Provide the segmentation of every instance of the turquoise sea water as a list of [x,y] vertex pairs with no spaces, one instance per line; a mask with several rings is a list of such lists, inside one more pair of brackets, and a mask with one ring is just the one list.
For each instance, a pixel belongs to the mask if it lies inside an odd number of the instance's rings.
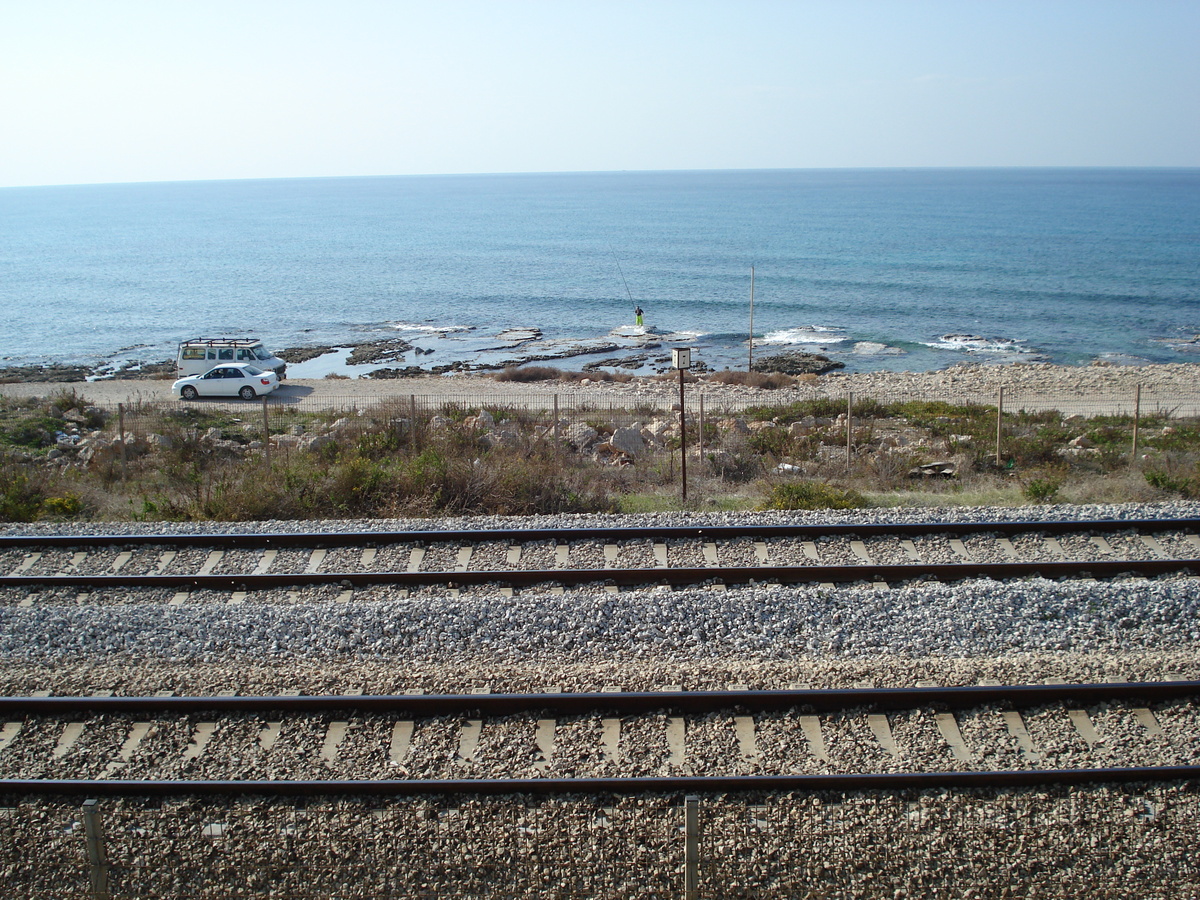
[[[1009,169],[1005,170],[811,170],[349,178],[12,188],[0,190],[0,300],[6,313],[0,365],[167,359],[180,339],[220,334],[255,334],[273,348],[354,343],[399,335],[432,352],[406,361],[426,367],[459,359],[484,363],[560,352],[579,343],[602,351],[557,362],[572,369],[645,340],[632,333],[634,303],[644,307],[649,329],[716,368],[746,364],[751,266],[755,267],[755,356],[787,348],[823,351],[855,370],[925,370],[964,361],[1200,361],[1200,174],[1200,170]],[[506,329],[540,329],[541,340],[524,344]]]

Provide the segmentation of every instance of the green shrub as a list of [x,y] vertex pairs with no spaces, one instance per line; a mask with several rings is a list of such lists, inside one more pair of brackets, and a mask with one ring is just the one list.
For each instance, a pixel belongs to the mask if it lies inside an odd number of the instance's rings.
[[776,485],[771,491],[761,508],[765,510],[807,510],[830,509],[851,509],[862,508],[868,505],[866,498],[853,489],[840,488],[823,482],[799,481]]
[[1024,486],[1023,491],[1025,498],[1034,503],[1052,503],[1061,487],[1061,481],[1051,478],[1044,479],[1033,479]]

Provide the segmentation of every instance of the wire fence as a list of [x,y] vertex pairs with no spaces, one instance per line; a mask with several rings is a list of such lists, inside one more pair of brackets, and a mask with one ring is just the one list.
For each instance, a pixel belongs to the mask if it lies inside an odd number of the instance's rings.
[[298,803],[264,798],[233,801],[107,799],[80,804],[29,799],[0,810],[1,867],[9,897],[109,899],[242,897],[341,898],[590,897],[706,898],[1013,897],[1172,898],[1198,896],[1200,872],[1194,849],[1200,796],[1186,785],[1162,784],[1061,790],[798,794],[754,798],[707,797],[389,798]]
[[[1028,431],[1053,419],[1079,424],[1113,420],[1124,433],[1107,441],[1125,444],[1131,459],[1136,455],[1144,423],[1169,432],[1200,420],[1200,385],[1195,393],[1136,390],[1118,394],[1075,392],[1043,393],[1002,389],[989,398],[970,391],[923,393],[887,391],[837,394],[735,396],[696,389],[685,391],[682,405],[677,394],[663,392],[607,396],[579,394],[437,394],[268,396],[259,400],[143,401],[118,405],[107,426],[116,439],[156,442],[162,435],[232,441],[230,449],[282,453],[319,448],[330,441],[376,433],[391,434],[397,443],[416,446],[437,427],[465,423],[493,435],[498,442],[553,438],[584,448],[630,428],[637,436],[623,448],[629,458],[686,445],[701,456],[721,443],[722,435],[770,424],[783,424],[794,437],[817,431],[826,457],[844,456],[848,467],[855,456],[918,441],[933,453],[962,451],[969,441],[978,456],[986,450],[1000,465],[1022,422]],[[918,405],[947,425],[938,441],[932,443],[906,429],[907,418]],[[956,435],[950,424],[973,421],[974,435]],[[685,434],[681,434],[681,405],[686,414]]]

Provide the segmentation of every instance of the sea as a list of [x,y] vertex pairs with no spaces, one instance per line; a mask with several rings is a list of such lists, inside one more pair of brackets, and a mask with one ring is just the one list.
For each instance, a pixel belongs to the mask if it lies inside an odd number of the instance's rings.
[[[177,342],[195,337],[256,336],[270,348],[335,348],[289,370],[292,377],[369,373],[371,366],[348,366],[346,347],[401,338],[413,347],[388,365],[482,368],[530,362],[576,370],[589,366],[647,374],[669,368],[671,348],[690,347],[693,361],[712,369],[739,368],[787,350],[820,353],[854,371],[928,371],[959,364],[1046,361],[1068,365],[1200,362],[1200,169],[1020,168],[630,172],[318,178],[0,188],[0,306],[4,311],[0,367],[69,363],[89,365],[97,374],[174,358]],[[644,327],[635,326],[634,308],[645,309]]]

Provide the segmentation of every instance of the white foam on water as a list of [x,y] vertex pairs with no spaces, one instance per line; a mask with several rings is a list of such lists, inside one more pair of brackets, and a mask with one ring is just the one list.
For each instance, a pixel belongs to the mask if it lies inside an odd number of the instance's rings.
[[755,341],[756,343],[767,344],[792,345],[826,345],[845,342],[850,339],[840,328],[815,325],[806,325],[770,332]]
[[959,333],[944,334],[938,341],[924,343],[924,345],[936,349],[963,352],[1003,353],[1010,354],[1023,354],[1037,352],[1025,346],[1023,341],[1017,339],[995,338]]

